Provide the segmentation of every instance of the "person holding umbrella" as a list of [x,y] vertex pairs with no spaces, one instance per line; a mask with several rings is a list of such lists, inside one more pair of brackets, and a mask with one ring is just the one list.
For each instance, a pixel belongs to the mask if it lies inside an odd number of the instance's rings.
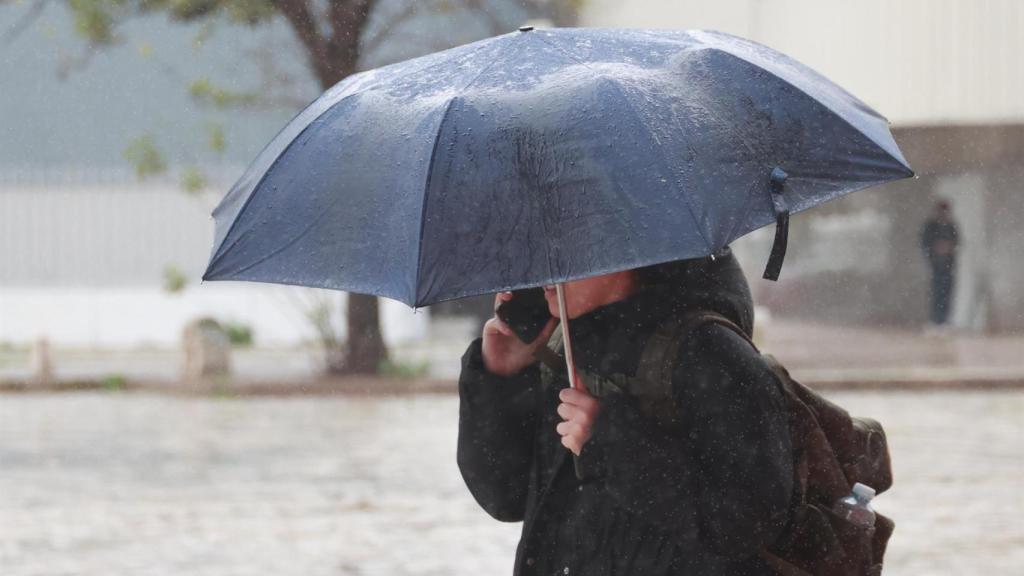
[[[460,382],[461,405],[458,462],[469,490],[486,511],[501,521],[525,521],[516,561],[516,574],[768,574],[768,569],[757,553],[784,529],[792,486],[792,455],[783,400],[768,366],[748,343],[724,327],[709,324],[681,336],[671,363],[669,389],[657,419],[632,394],[607,391],[602,397],[566,387],[565,376],[538,364],[535,352],[557,328],[554,318],[532,345],[521,342],[501,319],[494,317],[465,354]],[[738,263],[726,248],[719,255],[609,274],[566,284],[565,294],[576,360],[580,373],[629,378],[645,371],[643,356],[663,325],[696,310],[717,311],[751,334],[753,319],[750,291]],[[546,291],[552,317],[560,311],[552,289]],[[498,304],[513,298],[509,292],[497,295]]]
[[[702,31],[583,29],[535,30],[527,25],[516,32],[351,76],[333,87],[293,119],[261,152],[213,212],[217,228],[204,280],[256,281],[320,287],[387,297],[418,307],[471,296],[546,286],[547,314],[556,315],[529,345],[519,343],[500,320],[491,320],[463,359],[458,460],[468,487],[483,507],[498,519],[525,522],[516,565],[517,574],[758,574],[766,571],[757,552],[782,531],[798,483],[780,397],[769,369],[748,340],[753,325],[749,287],[727,247],[734,240],[774,222],[776,235],[763,277],[778,279],[787,248],[789,216],[870,186],[913,176],[883,116],[813,70],[769,48],[728,34]],[[829,497],[845,496],[843,472],[834,470]],[[686,327],[695,314],[715,314],[721,321]]]

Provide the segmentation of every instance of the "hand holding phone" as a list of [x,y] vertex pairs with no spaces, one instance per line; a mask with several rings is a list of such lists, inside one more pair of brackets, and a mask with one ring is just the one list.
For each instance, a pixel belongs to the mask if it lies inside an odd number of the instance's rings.
[[496,309],[496,315],[509,326],[518,337],[525,343],[533,343],[537,338],[552,317],[542,288],[531,288],[511,292],[512,298],[500,304]]
[[[544,346],[559,323],[547,310],[546,299],[542,307],[534,295],[532,302],[529,296],[513,306],[519,295],[508,292],[498,293],[495,302],[495,316],[485,324],[483,332],[483,362],[488,371],[496,375],[511,376],[537,361],[534,353],[538,346]],[[513,330],[512,325],[506,322],[507,317],[520,331]],[[533,335],[532,340],[527,341],[523,339]],[[542,290],[539,298],[544,299]]]

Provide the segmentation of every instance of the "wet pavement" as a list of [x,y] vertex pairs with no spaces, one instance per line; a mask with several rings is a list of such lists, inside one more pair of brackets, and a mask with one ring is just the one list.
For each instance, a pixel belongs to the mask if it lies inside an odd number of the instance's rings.
[[[774,318],[760,323],[756,338],[761,349],[778,357],[798,379],[807,383],[845,388],[899,385],[911,387],[1024,387],[1024,334],[985,335],[961,332],[928,337],[919,332],[886,328],[847,327]],[[178,349],[74,350],[57,348],[53,354],[57,378],[62,381],[90,381],[101,384],[109,378],[122,378],[163,388],[174,387],[179,381],[184,357]],[[320,379],[324,365],[322,352],[313,348],[237,348],[232,352],[234,387],[243,390],[248,386],[300,387]],[[391,359],[400,367],[451,383],[458,377],[462,352],[479,331],[476,320],[462,318],[445,318],[432,321],[427,338],[391,347]],[[28,350],[0,350],[0,384],[25,382],[31,373]]]
[[951,387],[1021,386],[1024,382],[1024,334],[998,334],[992,335],[952,330],[936,333],[897,329],[831,325],[779,319],[768,323],[759,344],[764,351],[774,354],[801,380],[822,385],[841,383],[850,386],[874,384],[916,386],[943,385]]
[[[359,575],[508,575],[520,526],[494,522],[475,506],[458,475],[454,455],[458,401],[454,396],[241,398],[181,397],[148,393],[0,394],[0,572],[5,576],[102,575],[106,576]],[[888,427],[896,474],[896,488],[878,498],[877,507],[897,520],[897,530],[890,546],[886,574],[913,576],[983,574],[990,576],[1024,574],[1024,393],[1004,392],[844,392],[831,395],[855,413],[875,416]]]

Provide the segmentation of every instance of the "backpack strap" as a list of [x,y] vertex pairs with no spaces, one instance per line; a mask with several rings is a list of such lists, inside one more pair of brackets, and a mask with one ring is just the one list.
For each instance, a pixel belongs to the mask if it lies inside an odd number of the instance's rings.
[[[590,392],[601,395],[605,388],[616,389],[627,388],[635,395],[653,397],[671,396],[672,374],[679,351],[689,334],[702,325],[710,323],[721,325],[740,336],[757,351],[757,347],[743,329],[721,314],[709,311],[695,311],[659,324],[643,348],[635,376],[619,382],[613,377],[607,386],[598,386]],[[533,355],[557,375],[567,374],[564,358],[560,353],[563,345],[562,329],[558,326],[545,346],[540,346]],[[603,379],[587,373],[587,380],[594,381]]]
[[643,379],[649,382],[667,383],[671,381],[672,373],[678,353],[688,335],[701,326],[710,323],[721,325],[736,333],[747,342],[757,351],[757,347],[743,329],[719,313],[707,311],[698,311],[684,315],[682,319],[661,323],[645,345],[637,371],[637,378]]
[[635,376],[631,379],[636,383],[629,386],[636,393],[642,393],[647,396],[659,395],[666,396],[670,394],[671,381],[675,358],[677,358],[685,328],[685,321],[674,320],[659,324],[643,347]]
[[567,370],[564,358],[546,345],[538,347],[533,353],[535,358],[541,362],[548,368],[557,374],[567,374]]
[[741,328],[719,313],[707,311],[697,311],[686,314],[680,318],[661,323],[649,338],[643,349],[634,379],[640,381],[630,387],[638,392],[642,390],[653,396],[670,396],[672,375],[679,352],[689,335],[700,326],[710,323],[722,325],[739,335],[757,350],[755,345]]
[[703,324],[712,323],[724,326],[739,336],[758,352],[760,351],[749,335],[739,326],[724,316],[716,312],[706,311],[700,311],[687,316],[687,321],[690,325],[689,330],[692,330]]

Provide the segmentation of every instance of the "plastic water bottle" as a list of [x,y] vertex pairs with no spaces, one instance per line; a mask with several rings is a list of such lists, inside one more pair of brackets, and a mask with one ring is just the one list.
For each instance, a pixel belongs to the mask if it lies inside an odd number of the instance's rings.
[[867,528],[874,526],[876,516],[871,501],[876,493],[874,489],[861,483],[855,483],[851,494],[837,501],[833,507],[833,511],[842,518],[855,525]]

